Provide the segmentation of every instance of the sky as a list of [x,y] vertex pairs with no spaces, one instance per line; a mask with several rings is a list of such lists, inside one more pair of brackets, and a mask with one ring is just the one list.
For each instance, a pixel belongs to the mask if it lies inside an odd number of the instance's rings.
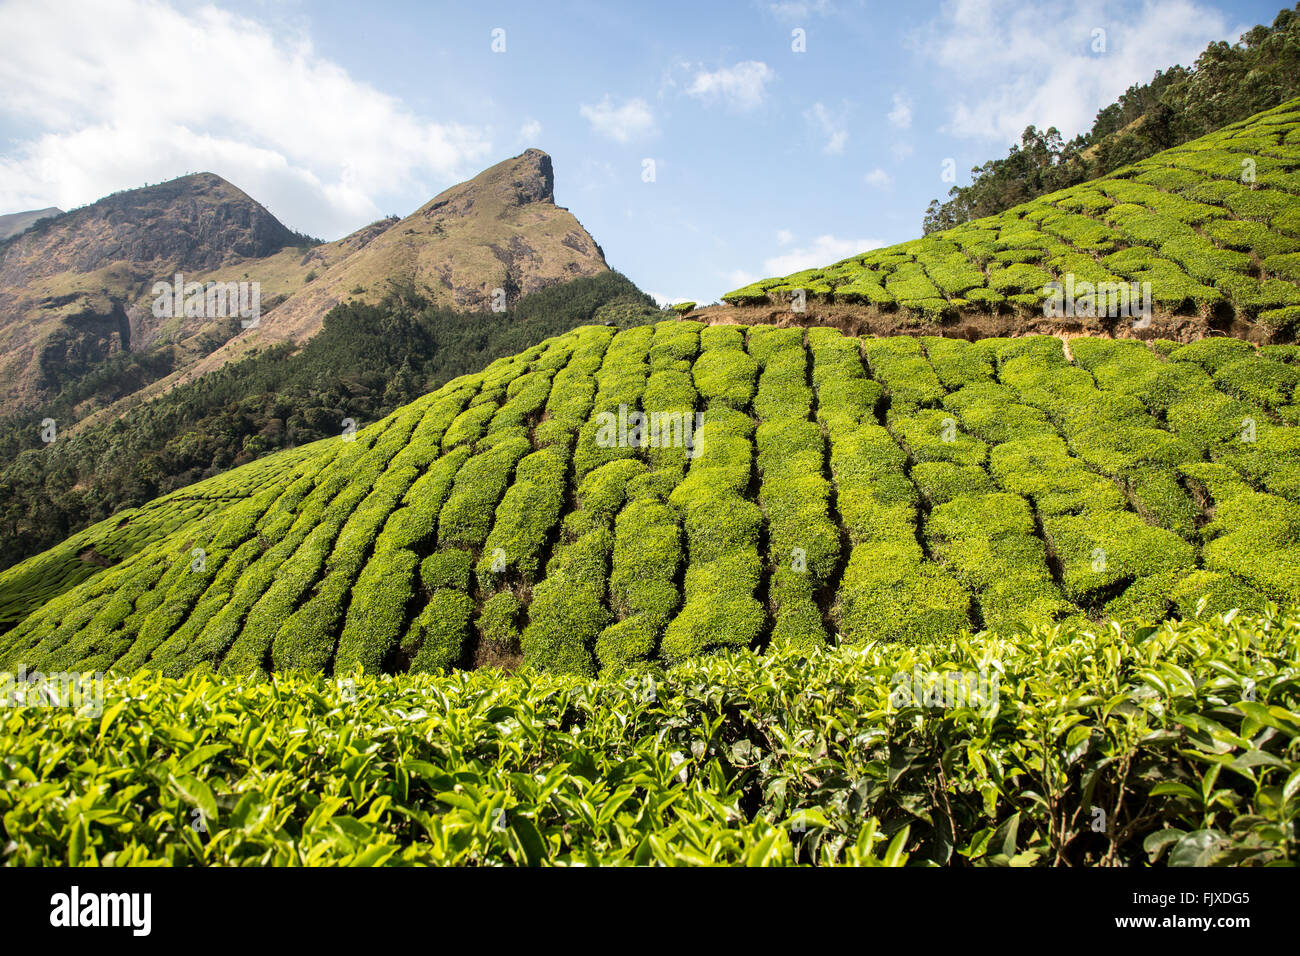
[[201,170],[219,174],[261,202],[288,227],[331,241],[387,214],[407,215],[443,189],[532,146],[553,156],[556,202],[572,211],[602,247],[609,263],[662,301],[709,301],[759,277],[784,274],[918,236],[927,202],[968,181],[971,167],[1003,155],[1027,125],[1056,126],[1067,138],[1089,129],[1098,109],[1170,64],[1189,65],[1212,40],[1234,40],[1256,23],[1272,23],[1282,0],[996,0],[661,2],[369,3],[249,0],[215,3],[149,0],[0,0],[0,214],[49,206],[71,209],[109,194]]

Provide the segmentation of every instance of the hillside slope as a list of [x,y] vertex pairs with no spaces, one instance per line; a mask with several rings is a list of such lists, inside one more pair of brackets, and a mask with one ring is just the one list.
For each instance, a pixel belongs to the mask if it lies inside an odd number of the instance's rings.
[[[104,518],[270,453],[339,434],[345,418],[368,425],[458,376],[578,326],[613,322],[622,327],[662,319],[658,306],[620,273],[609,271],[548,287],[519,299],[505,313],[459,312],[437,307],[406,289],[372,306],[350,302],[331,311],[318,334],[296,349],[290,342],[273,346],[132,407],[106,408],[61,431],[58,440],[45,446],[28,418],[10,431],[0,427],[0,570],[45,550]],[[62,423],[72,418],[67,404],[40,410]]]
[[1189,69],[1178,65],[1157,71],[1149,83],[1130,86],[1116,101],[1099,110],[1091,129],[1066,142],[1054,127],[1041,131],[1030,125],[1004,159],[991,160],[972,170],[971,184],[951,187],[948,201],[933,200],[926,212],[923,230],[927,233],[998,213],[1051,191],[1063,189],[1103,175],[1266,110],[1300,95],[1300,6],[1280,10],[1271,26],[1258,25],[1242,34],[1238,43],[1211,42]]
[[550,157],[540,150],[530,149],[444,191],[404,219],[381,220],[335,243],[323,244],[293,263],[269,261],[249,273],[255,280],[264,272],[277,276],[287,267],[305,282],[265,316],[259,327],[242,332],[220,349],[158,387],[167,387],[208,372],[256,348],[283,341],[303,342],[318,332],[329,309],[345,301],[376,303],[394,287],[410,286],[439,306],[471,311],[491,310],[494,289],[503,289],[507,307],[521,297],[557,283],[607,271],[602,250],[570,212],[554,203],[554,175]]
[[7,239],[29,228],[41,219],[61,215],[64,211],[56,207],[49,207],[44,209],[26,211],[8,214],[0,215],[0,241]]
[[266,257],[302,241],[258,203],[219,176],[202,172],[157,185],[115,194],[90,205],[50,218],[0,244],[0,413],[34,407],[115,355],[129,351],[142,352],[163,340],[194,338],[226,322],[201,318],[156,318],[152,309],[154,283],[171,279],[176,272],[193,274],[238,268],[245,262]]
[[[1054,339],[848,338],[835,331],[665,323],[620,331],[580,328],[454,381],[370,427],[194,485],[184,495],[204,506],[154,508],[118,561],[57,595],[43,582],[113,528],[99,525],[57,554],[38,555],[0,575],[0,603],[9,608],[40,605],[0,638],[0,668],[191,671],[420,671],[498,662],[576,673],[647,659],[677,660],[720,648],[770,644],[807,648],[842,639],[926,641],[985,626],[1006,633],[1056,621],[1174,615],[1300,599],[1300,348],[1214,339],[1183,346],[1102,339]],[[636,409],[654,413],[656,442],[636,430]]]
[[[1081,331],[1193,338],[1219,329],[1260,340],[1289,340],[1300,317],[1300,98],[1093,181],[1043,196],[1002,213],[786,277],[761,280],[722,297],[734,306],[757,306],[748,321],[761,321],[779,310],[789,314],[792,294],[803,289],[808,299],[807,313],[793,319],[815,323],[847,305],[873,331],[970,327],[972,333]],[[1149,284],[1153,323],[1137,325],[1128,316],[1079,314],[1055,319],[1044,314],[1048,283]]]

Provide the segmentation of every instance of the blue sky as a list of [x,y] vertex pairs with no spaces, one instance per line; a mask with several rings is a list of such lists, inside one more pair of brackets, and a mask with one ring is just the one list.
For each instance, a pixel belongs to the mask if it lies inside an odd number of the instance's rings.
[[1026,124],[1056,125],[1068,136],[1087,128],[1099,107],[1173,62],[1189,65],[1206,44],[1273,20],[1282,2],[1215,2],[1211,0],[950,0],[926,2],[546,3],[170,2],[158,0],[3,0],[0,17],[0,213],[53,205],[68,209],[113,192],[200,170],[216,171],[265,204],[290,227],[333,240],[385,214],[408,214],[440,190],[532,145],[554,157],[557,202],[571,209],[602,246],[610,263],[657,297],[707,302],[755,277],[785,273],[919,235],[925,205],[951,187],[940,175],[948,159],[964,184],[971,166],[1004,153]]

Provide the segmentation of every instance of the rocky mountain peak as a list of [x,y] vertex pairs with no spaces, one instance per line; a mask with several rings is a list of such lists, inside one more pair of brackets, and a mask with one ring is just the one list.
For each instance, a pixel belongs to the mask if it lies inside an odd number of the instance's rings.
[[486,212],[494,214],[535,203],[554,204],[554,174],[550,156],[541,150],[530,148],[521,154],[490,167],[471,179],[444,190],[418,211],[416,215],[433,216],[462,216]]

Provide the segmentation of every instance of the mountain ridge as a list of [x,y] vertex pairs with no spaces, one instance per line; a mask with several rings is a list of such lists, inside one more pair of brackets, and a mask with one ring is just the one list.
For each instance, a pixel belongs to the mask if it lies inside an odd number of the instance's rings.
[[159,184],[119,192],[78,209],[40,220],[0,244],[0,374],[6,383],[0,395],[0,411],[32,408],[57,394],[60,389],[120,353],[145,351],[165,341],[180,344],[179,357],[201,348],[195,340],[218,329],[220,323],[201,318],[166,319],[153,315],[151,289],[155,283],[181,273],[227,270],[272,255],[303,241],[250,196],[214,173],[195,173]]
[[55,217],[63,214],[63,210],[56,207],[49,207],[42,209],[30,210],[0,215],[0,243],[23,232],[42,219]]
[[[264,309],[258,327],[234,331],[226,342],[123,399],[137,404],[257,351],[285,341],[300,345],[319,332],[326,313],[344,302],[377,303],[396,286],[411,286],[433,303],[466,311],[491,309],[494,288],[506,292],[504,306],[550,285],[609,271],[602,248],[567,208],[554,204],[554,172],[550,156],[532,147],[440,192],[409,215],[376,220],[342,238],[307,249],[286,248],[268,257],[240,265],[248,280],[261,282]],[[229,279],[216,270],[186,277],[200,283]],[[98,413],[99,418],[113,414],[112,408]]]

